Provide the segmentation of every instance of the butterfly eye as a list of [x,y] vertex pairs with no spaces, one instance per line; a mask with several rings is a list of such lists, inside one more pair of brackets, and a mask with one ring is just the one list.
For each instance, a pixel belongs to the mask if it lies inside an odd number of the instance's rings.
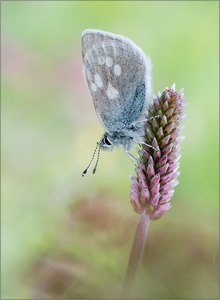
[[103,140],[104,144],[109,145],[107,146],[111,146],[112,145],[110,141],[108,139],[106,135]]

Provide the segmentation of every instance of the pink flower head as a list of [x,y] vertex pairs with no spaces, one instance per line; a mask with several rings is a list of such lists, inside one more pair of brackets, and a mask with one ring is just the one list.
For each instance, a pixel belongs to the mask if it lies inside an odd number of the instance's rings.
[[143,144],[139,152],[139,158],[136,170],[136,176],[133,176],[131,180],[131,191],[130,193],[131,203],[136,213],[142,213],[145,209],[151,220],[154,220],[160,218],[171,207],[170,200],[174,192],[174,187],[178,184],[177,179],[179,175],[180,143],[183,138],[180,135],[181,124],[183,117],[184,100],[182,91],[175,91],[174,87],[168,89],[167,87],[162,94],[158,93],[158,96],[154,98],[153,104],[149,106],[147,119],[145,129],[144,143],[149,144],[147,145]]

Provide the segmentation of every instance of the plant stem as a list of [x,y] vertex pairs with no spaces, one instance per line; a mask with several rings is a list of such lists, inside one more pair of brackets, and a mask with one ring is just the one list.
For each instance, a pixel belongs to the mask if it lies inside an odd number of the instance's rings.
[[131,250],[127,269],[123,288],[123,294],[122,292],[123,297],[131,297],[135,284],[136,279],[142,259],[144,250],[145,242],[149,225],[150,221],[149,215],[147,215],[145,211],[139,217],[134,238],[133,243]]

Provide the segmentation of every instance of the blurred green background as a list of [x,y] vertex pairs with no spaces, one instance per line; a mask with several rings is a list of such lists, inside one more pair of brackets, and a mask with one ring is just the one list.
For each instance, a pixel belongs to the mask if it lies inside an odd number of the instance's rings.
[[163,218],[151,223],[143,261],[137,284],[136,296],[144,298],[218,298],[218,98],[219,94],[218,1],[45,1],[2,1],[1,5],[2,99],[2,299],[41,299],[93,297],[113,298],[118,296],[122,284],[137,218],[129,202],[130,177],[134,167],[121,148],[109,153],[102,152],[97,174],[82,178],[81,174],[90,159],[95,145],[103,131],[96,116],[82,73],[80,38],[81,32],[88,28],[96,28],[121,34],[133,40],[151,57],[153,64],[152,80],[154,94],[175,82],[177,89],[184,87],[187,104],[184,134],[186,140],[182,143],[181,174],[172,202],[173,207]]

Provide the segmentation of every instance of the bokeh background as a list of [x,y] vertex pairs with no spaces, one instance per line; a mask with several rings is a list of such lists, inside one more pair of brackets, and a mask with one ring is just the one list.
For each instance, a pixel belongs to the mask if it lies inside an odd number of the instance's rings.
[[81,174],[91,157],[95,145],[103,131],[96,116],[82,73],[80,38],[81,32],[88,28],[98,28],[127,36],[135,42],[151,57],[153,64],[152,80],[154,94],[175,82],[177,89],[184,87],[187,104],[184,134],[186,140],[182,143],[181,174],[172,202],[173,207],[164,217],[151,223],[142,265],[137,283],[136,298],[218,298],[218,98],[219,94],[218,1],[28,1],[2,1],[1,5],[2,139],[2,299],[12,299],[99,298],[114,298],[119,295],[125,272],[137,218],[129,202],[130,177],[135,168],[121,148],[109,153],[102,152],[97,174],[82,178]]

